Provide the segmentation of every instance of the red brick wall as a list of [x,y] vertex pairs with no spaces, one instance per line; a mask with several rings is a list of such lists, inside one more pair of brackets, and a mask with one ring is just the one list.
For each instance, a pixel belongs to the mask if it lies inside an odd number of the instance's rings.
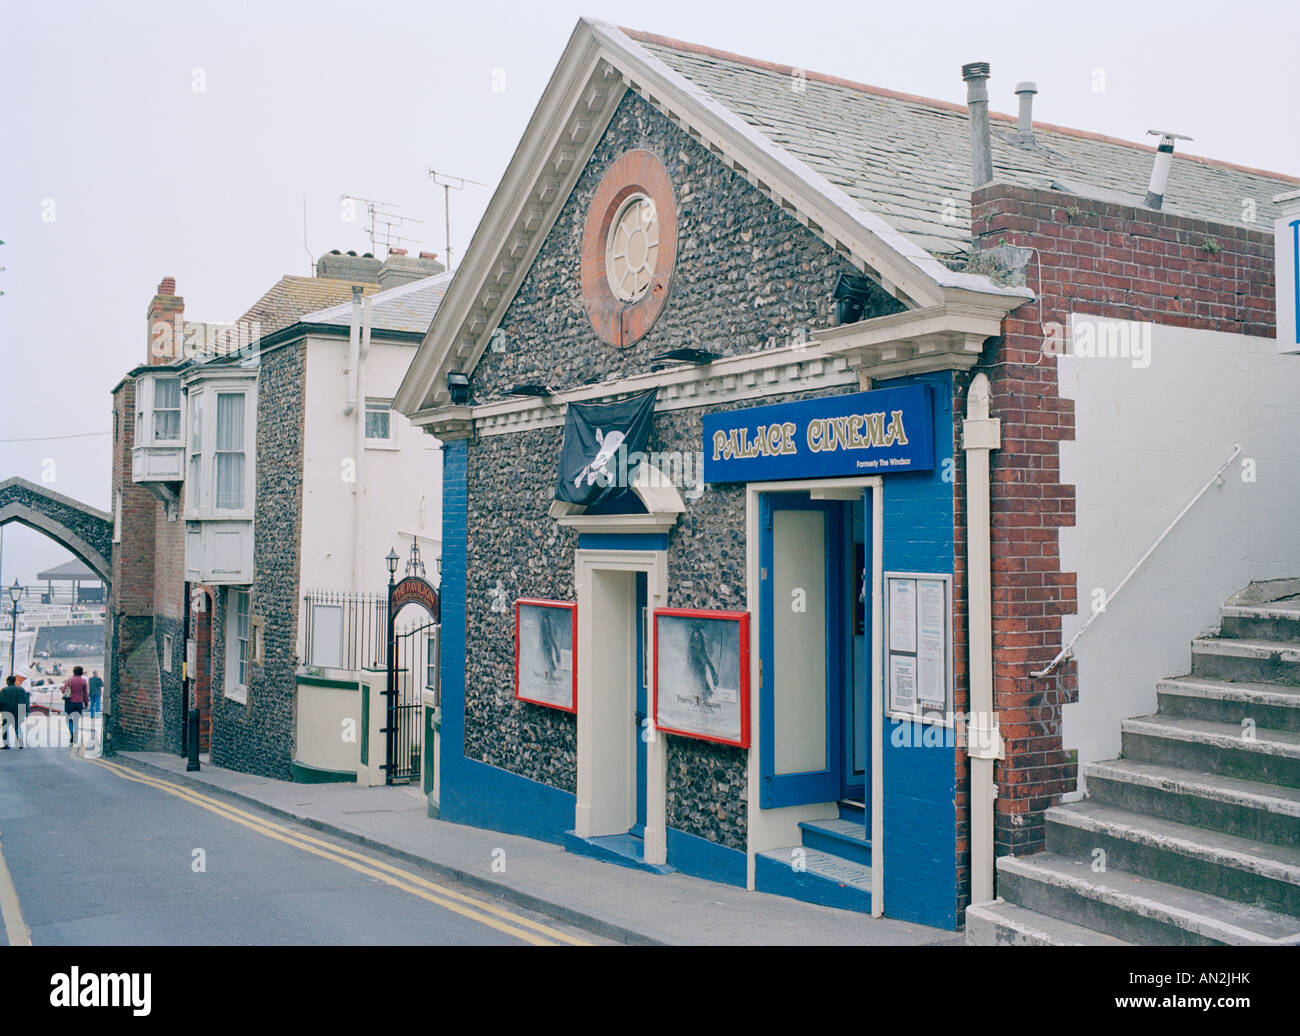
[[135,384],[128,378],[113,395],[119,433],[114,448],[113,481],[113,501],[121,494],[120,540],[114,543],[112,586],[115,612],[130,615],[148,615],[153,613],[155,533],[157,501],[148,491],[134,484],[131,476],[135,413]]
[[[1045,191],[994,184],[972,194],[972,227],[976,251],[1004,244],[1037,249],[1026,282],[1041,298],[1014,311],[1005,322],[1002,340],[990,346],[980,367],[991,379],[993,415],[1001,419],[1002,448],[992,453],[992,540],[995,703],[1006,742],[1006,760],[996,765],[996,852],[1024,854],[1043,848],[1043,811],[1076,784],[1076,763],[1061,745],[1062,706],[1077,699],[1077,684],[1072,665],[1066,663],[1046,679],[1031,678],[1062,648],[1061,616],[1077,612],[1075,573],[1061,572],[1057,533],[1075,521],[1074,488],[1060,483],[1059,444],[1074,437],[1073,404],[1058,395],[1055,357],[1044,353],[1043,324],[1053,321],[1068,329],[1072,310],[1080,310],[1104,317],[1262,336],[1274,335],[1271,233]],[[959,576],[964,574],[964,543],[958,549]]]

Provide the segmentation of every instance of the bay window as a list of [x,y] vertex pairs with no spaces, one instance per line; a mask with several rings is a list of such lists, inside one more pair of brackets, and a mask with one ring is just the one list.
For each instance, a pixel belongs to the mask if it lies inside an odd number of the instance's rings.
[[148,484],[178,482],[184,479],[183,407],[180,378],[174,373],[151,372],[139,374],[135,383],[134,438],[132,452],[132,472],[134,481]]
[[217,398],[215,457],[215,507],[219,510],[241,510],[244,506],[244,418],[245,398],[243,393],[219,392]]

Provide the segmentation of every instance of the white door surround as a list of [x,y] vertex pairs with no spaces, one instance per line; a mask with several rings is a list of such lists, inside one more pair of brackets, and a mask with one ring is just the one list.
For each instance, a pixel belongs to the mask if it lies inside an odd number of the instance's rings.
[[[639,736],[635,721],[636,573],[646,573],[645,677],[648,699],[652,694],[652,617],[654,609],[667,604],[667,550],[579,549],[575,551],[575,583],[577,602],[577,663],[578,671],[576,836],[584,838],[626,833],[636,820],[635,738]],[[665,739],[656,737],[646,742],[646,821],[644,835],[644,860],[650,864],[666,864]]]

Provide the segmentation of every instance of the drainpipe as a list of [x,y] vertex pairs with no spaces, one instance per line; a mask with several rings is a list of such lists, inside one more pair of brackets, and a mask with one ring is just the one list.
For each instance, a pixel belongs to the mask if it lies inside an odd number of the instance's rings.
[[987,81],[990,75],[990,66],[988,62],[973,62],[962,66],[962,75],[967,84],[972,160],[973,186],[978,188],[992,180],[992,164],[988,104]]
[[360,329],[362,288],[358,285],[353,285],[348,362],[346,373],[349,379],[347,395],[344,410],[344,416],[350,416],[354,413],[357,397],[357,374],[360,344]]
[[[352,588],[354,592],[360,592],[365,563],[365,546],[362,527],[362,494],[365,452],[365,365],[370,346],[372,311],[370,298],[366,297],[360,304],[361,311],[359,332],[352,361],[351,390],[354,407],[354,480],[352,486],[352,519],[353,543]],[[354,286],[354,304],[359,296],[360,288]]]
[[990,391],[987,375],[978,373],[969,388],[962,440],[966,463],[966,487],[970,708],[970,717],[967,727],[967,751],[971,767],[971,904],[985,903],[994,899],[994,805],[996,790],[993,779],[993,762],[1005,756],[994,707],[992,654],[989,451],[1000,448],[1000,419],[989,417]]

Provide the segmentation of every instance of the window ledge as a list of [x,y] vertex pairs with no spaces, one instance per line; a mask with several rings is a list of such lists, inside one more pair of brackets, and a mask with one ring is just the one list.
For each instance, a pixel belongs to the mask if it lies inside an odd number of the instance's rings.
[[366,440],[363,447],[367,450],[373,450],[393,452],[400,452],[400,447],[392,441],[386,440]]

